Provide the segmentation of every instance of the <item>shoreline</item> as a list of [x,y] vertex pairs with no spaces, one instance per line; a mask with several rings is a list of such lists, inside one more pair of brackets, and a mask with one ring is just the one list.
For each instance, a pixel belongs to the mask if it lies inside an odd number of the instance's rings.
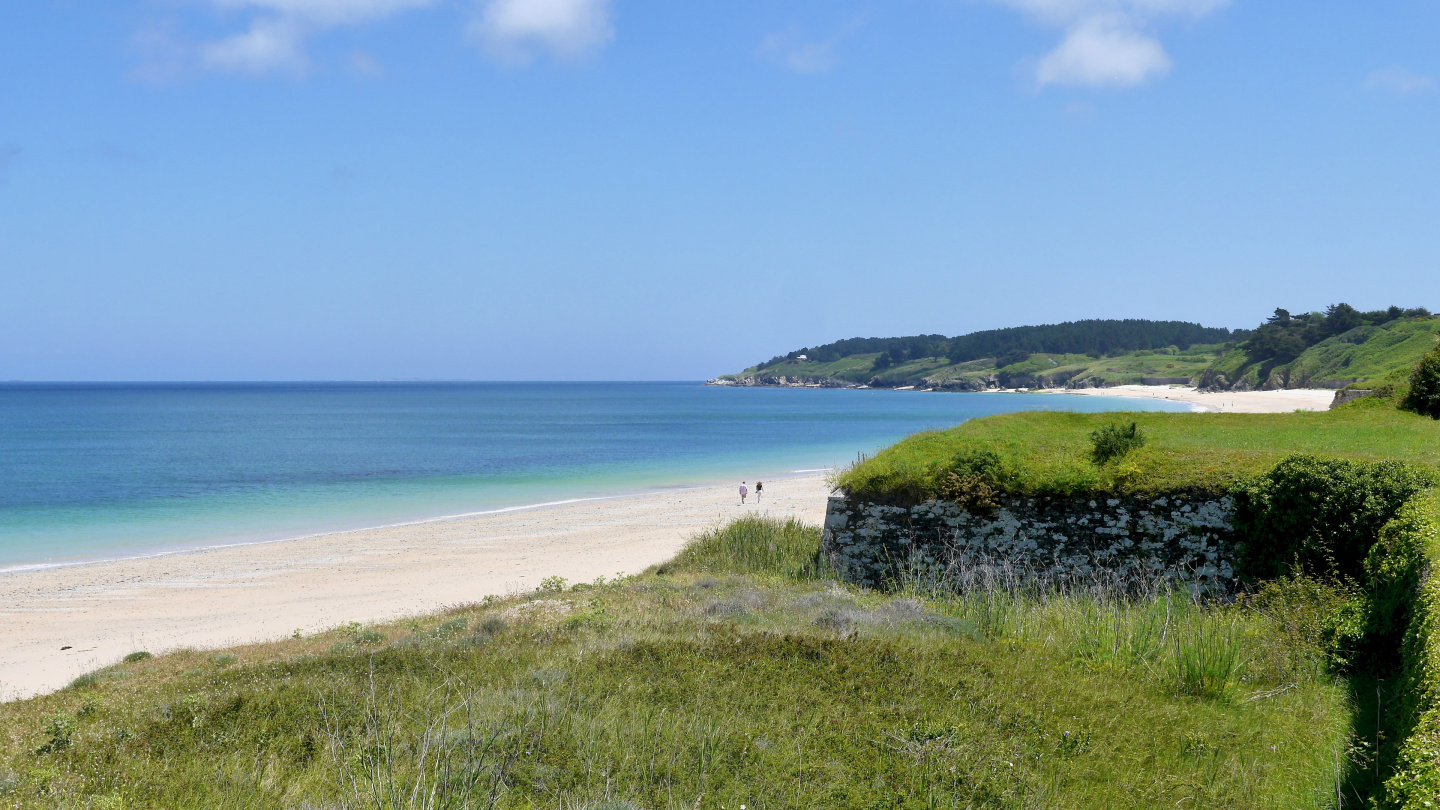
[[220,648],[324,630],[344,623],[389,621],[536,587],[545,576],[560,576],[575,582],[638,572],[674,556],[693,533],[748,513],[822,522],[828,490],[823,473],[770,474],[764,503],[741,506],[732,484],[690,486],[489,512],[220,547],[204,546],[163,554],[0,573],[0,635],[7,639],[0,663],[0,702],[58,690],[82,673],[112,664],[130,652]]
[[[544,576],[561,576],[577,582],[624,572],[635,573],[672,557],[695,532],[747,513],[822,522],[828,493],[823,470],[797,470],[763,477],[771,482],[764,504],[740,506],[732,484],[694,484],[512,506],[288,537],[168,549],[143,555],[18,565],[0,570],[0,633],[7,641],[0,667],[0,703],[60,689],[80,674],[114,663],[129,652],[220,648],[328,629],[346,622],[389,621],[536,587]],[[1067,389],[1032,392],[1175,401],[1201,411],[1277,412],[1327,409],[1333,391],[1230,392],[1211,394],[1167,386],[1124,386],[1104,389]]]
[[1296,411],[1327,411],[1337,392],[1330,389],[1282,389],[1278,390],[1203,392],[1192,386],[1144,385],[1124,385],[1105,388],[1071,389],[1038,389],[1034,393],[1085,396],[1106,396],[1136,399],[1159,399],[1190,404],[1194,411],[1224,413],[1282,413]]
[[[551,507],[718,486],[716,480],[695,483],[648,487],[606,494],[506,506],[426,517],[410,518],[389,522],[327,528],[295,534],[257,537],[253,539],[227,539],[214,542],[199,540],[172,545],[132,549],[135,553],[124,553],[109,556],[77,557],[54,560],[0,564],[0,579],[12,574],[159,558],[221,549],[289,542],[330,535],[405,527],[499,514],[543,509]],[[780,480],[818,473],[830,473],[828,467],[771,474],[767,478]]]

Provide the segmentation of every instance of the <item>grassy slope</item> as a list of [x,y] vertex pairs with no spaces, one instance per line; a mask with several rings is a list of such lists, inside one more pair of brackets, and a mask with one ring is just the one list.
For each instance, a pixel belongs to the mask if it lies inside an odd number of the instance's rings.
[[1433,348],[1440,331],[1440,318],[1399,320],[1382,326],[1364,326],[1326,340],[1310,348],[1290,363],[1252,362],[1242,349],[1235,349],[1217,361],[1211,369],[1211,373],[1222,373],[1229,384],[1252,388],[1263,387],[1269,379],[1288,380],[1288,387],[1295,388],[1319,385],[1325,383],[1358,381],[1374,385],[1402,383],[1426,350]]
[[954,365],[944,358],[921,358],[878,371],[872,367],[878,354],[853,355],[830,363],[788,362],[758,371],[752,369],[721,379],[738,379],[768,376],[839,379],[862,384],[877,380],[877,384],[895,387],[903,385],[932,386],[959,379],[984,379],[1001,372],[1011,375],[1030,375],[1051,380],[1086,379],[1097,385],[1137,384],[1145,377],[1196,377],[1214,361],[1216,346],[1197,346],[1179,354],[1160,352],[1135,352],[1114,357],[1092,358],[1085,355],[1051,354],[1035,354],[1030,360],[997,369],[993,360],[978,360]]
[[[1440,470],[1440,422],[1394,409],[1386,400],[1369,399],[1328,412],[1283,414],[1176,413],[1091,414],[1026,412],[976,419],[948,430],[921,433],[904,440],[840,474],[835,483],[851,493],[881,500],[917,500],[934,495],[937,473],[962,450],[991,449],[1002,457],[1008,491],[1024,494],[1048,494],[1125,492],[1148,493],[1185,490],[1224,491],[1236,477],[1265,469],[1290,453],[1313,453],[1364,460],[1405,459]],[[1122,463],[1098,467],[1090,461],[1090,433],[1106,423],[1136,421],[1149,439],[1146,445],[1127,456]]]
[[[186,652],[114,666],[59,694],[0,706],[0,794],[17,807],[370,807],[416,786],[429,805],[402,798],[384,807],[452,806],[463,789],[477,807],[1042,807],[1199,806],[1275,808],[1327,806],[1352,719],[1344,693],[1265,616],[1236,607],[1198,608],[1173,600],[1126,606],[1075,598],[1042,602],[919,600],[851,590],[805,578],[819,531],[752,521],[711,534],[659,572],[603,586],[530,596],[407,622],[214,653]],[[1218,640],[1247,665],[1208,697],[1185,697],[1187,651]]]

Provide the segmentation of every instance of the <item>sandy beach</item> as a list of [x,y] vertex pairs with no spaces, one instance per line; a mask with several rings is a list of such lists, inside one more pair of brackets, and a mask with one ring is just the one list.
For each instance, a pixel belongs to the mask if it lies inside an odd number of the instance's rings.
[[[673,555],[694,532],[750,512],[822,522],[828,490],[822,474],[769,478],[764,504],[740,507],[733,485],[695,487],[236,546],[198,549],[161,555],[0,573],[0,699],[9,700],[57,689],[80,674],[107,665],[136,650],[159,652],[185,647],[216,648],[323,630],[351,621],[373,622],[424,613],[498,594],[534,589],[545,576],[561,576],[575,583],[622,572],[636,573]],[[1054,393],[1171,399],[1208,411],[1271,412],[1326,409],[1334,393],[1329,391],[1277,391],[1212,394],[1168,386],[1126,386]]]
[[1101,396],[1118,396],[1149,399],[1162,399],[1193,404],[1198,411],[1213,412],[1262,413],[1290,412],[1298,410],[1313,411],[1328,410],[1336,391],[1325,389],[1306,389],[1234,392],[1200,392],[1195,387],[1166,386],[1123,385],[1114,387],[1082,389],[1049,389],[1043,393]]
[[673,556],[694,532],[748,513],[822,521],[828,489],[821,474],[766,479],[764,503],[740,506],[735,488],[729,484],[650,492],[613,498],[229,547],[201,549],[158,556],[0,573],[0,700],[11,700],[58,689],[78,675],[115,662],[132,651],[223,647],[327,629],[351,621],[382,621],[481,600],[487,595],[530,590],[550,575],[576,582],[636,572]]

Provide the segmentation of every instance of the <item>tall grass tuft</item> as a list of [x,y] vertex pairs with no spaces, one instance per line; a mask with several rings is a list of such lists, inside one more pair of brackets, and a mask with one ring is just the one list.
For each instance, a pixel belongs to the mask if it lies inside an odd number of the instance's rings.
[[1202,617],[1197,621],[1179,623],[1171,634],[1170,655],[1172,681],[1177,692],[1197,697],[1224,698],[1237,682],[1243,660],[1243,634],[1236,621],[1223,616]]
[[807,579],[817,576],[821,531],[818,527],[806,524],[792,518],[784,520],[760,516],[745,516],[723,526],[707,530],[697,535],[675,559],[661,567],[658,572],[777,574],[788,579]]
[[[1241,681],[1247,656],[1246,623],[1268,623],[1266,618],[1211,600],[1166,577],[1095,569],[1064,577],[1044,576],[1025,565],[1002,559],[968,559],[957,557],[942,568],[904,569],[895,585],[900,590],[926,599],[949,612],[971,621],[984,637],[1040,644],[1091,668],[1133,673],[1170,693],[1213,699],[1229,698]],[[1309,663],[1296,663],[1294,670],[1309,668]]]

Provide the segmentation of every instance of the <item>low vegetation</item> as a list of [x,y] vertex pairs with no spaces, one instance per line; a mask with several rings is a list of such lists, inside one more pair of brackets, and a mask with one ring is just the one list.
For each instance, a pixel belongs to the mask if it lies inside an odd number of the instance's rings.
[[1426,470],[1440,469],[1440,422],[1396,409],[1391,401],[1368,397],[1332,411],[1285,414],[1132,413],[1125,416],[1148,440],[1111,464],[1095,464],[1093,434],[1115,423],[1115,415],[1047,412],[1016,413],[969,421],[951,429],[917,434],[839,473],[833,482],[839,489],[864,500],[887,503],[914,503],[941,496],[947,477],[963,459],[983,450],[997,459],[993,475],[1005,492],[1022,495],[1143,494],[1185,490],[1220,494],[1228,492],[1242,479],[1263,472],[1290,455],[1303,454],[1367,462],[1403,460]]
[[1282,612],[1243,605],[1202,605],[1160,589],[1139,597],[1098,586],[1035,594],[995,576],[958,590],[916,580],[895,593],[864,592],[829,581],[817,564],[818,529],[752,518],[702,534],[674,561],[642,576],[572,587],[553,579],[539,592],[382,627],[350,625],[319,636],[211,653],[187,651],[132,660],[104,669],[58,693],[0,707],[0,794],[16,807],[508,808],[1031,807],[1204,806],[1276,808],[1333,806],[1354,719],[1344,685],[1327,675],[1319,646],[1289,642]]

